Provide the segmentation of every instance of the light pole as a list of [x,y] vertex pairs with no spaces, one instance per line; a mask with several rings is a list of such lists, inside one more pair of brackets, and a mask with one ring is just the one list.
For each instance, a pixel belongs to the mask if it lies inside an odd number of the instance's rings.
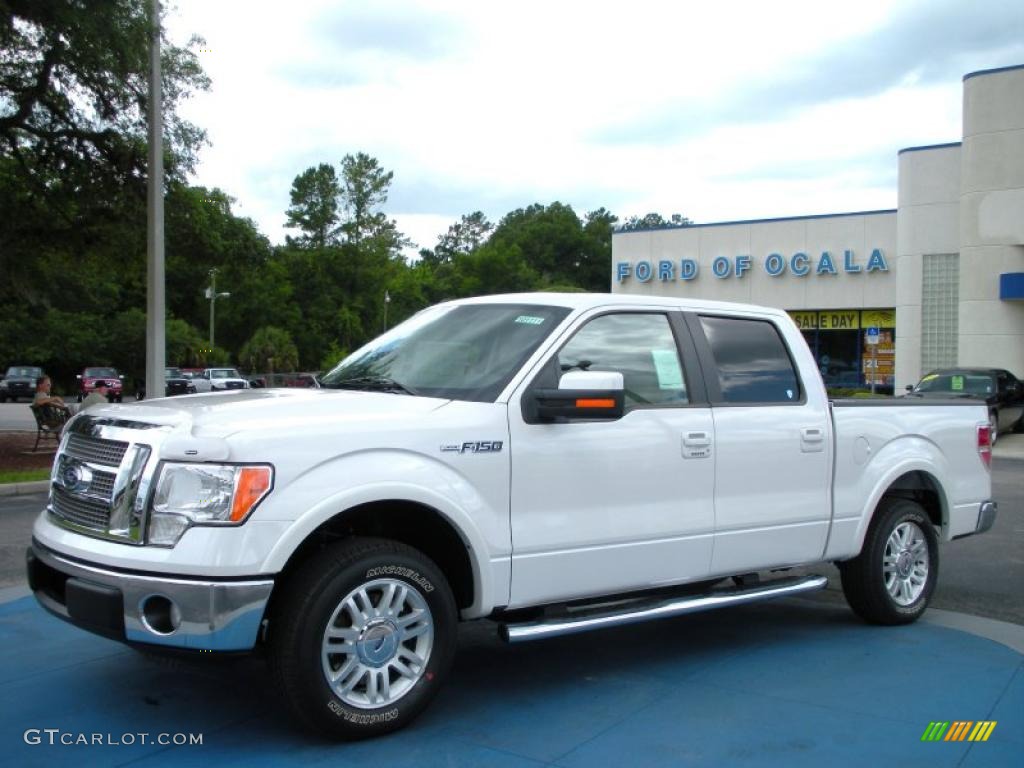
[[387,331],[387,316],[388,306],[391,300],[389,293],[386,289],[384,296],[383,324],[383,331]]
[[230,292],[222,292],[218,293],[216,290],[216,274],[218,270],[215,268],[209,271],[210,279],[210,285],[205,292],[205,296],[210,302],[210,321],[209,342],[211,350],[211,355],[215,344],[215,303],[218,298],[227,298],[231,296]]

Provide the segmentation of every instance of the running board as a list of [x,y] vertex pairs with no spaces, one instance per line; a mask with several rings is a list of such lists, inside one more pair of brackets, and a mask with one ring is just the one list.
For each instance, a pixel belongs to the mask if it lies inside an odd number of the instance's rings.
[[827,585],[827,576],[813,575],[799,578],[780,579],[749,588],[735,588],[712,592],[702,595],[629,603],[616,610],[606,610],[578,616],[561,616],[539,621],[515,624],[502,624],[499,628],[500,637],[510,644],[545,638],[567,635],[665,618],[804,593],[822,589]]

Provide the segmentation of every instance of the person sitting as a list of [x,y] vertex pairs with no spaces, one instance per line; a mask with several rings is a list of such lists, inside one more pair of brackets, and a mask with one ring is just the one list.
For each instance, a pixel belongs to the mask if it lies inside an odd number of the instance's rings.
[[51,395],[50,391],[52,383],[49,376],[43,375],[37,383],[36,391],[32,405],[35,407],[51,405],[70,414],[70,411],[64,402],[60,397]]
[[84,411],[95,405],[108,403],[108,383],[102,379],[94,383],[94,387],[91,393],[84,398],[80,407],[80,411]]

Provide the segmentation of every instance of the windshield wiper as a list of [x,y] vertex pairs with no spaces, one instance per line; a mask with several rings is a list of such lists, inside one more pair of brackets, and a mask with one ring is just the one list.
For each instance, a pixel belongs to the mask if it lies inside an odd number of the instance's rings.
[[337,382],[333,382],[330,386],[335,388],[374,391],[398,392],[418,396],[419,392],[386,376],[361,376],[347,379]]

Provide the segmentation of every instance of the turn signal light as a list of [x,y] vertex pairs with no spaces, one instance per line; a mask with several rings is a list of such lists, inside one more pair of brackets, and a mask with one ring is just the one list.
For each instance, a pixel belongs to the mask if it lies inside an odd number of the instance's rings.
[[263,466],[241,467],[237,477],[230,518],[231,522],[241,522],[270,489],[272,475],[270,467]]
[[982,462],[987,469],[991,468],[992,453],[991,436],[991,428],[989,424],[977,425],[977,449]]
[[593,398],[591,399],[576,399],[576,408],[615,408],[615,400],[611,398]]

